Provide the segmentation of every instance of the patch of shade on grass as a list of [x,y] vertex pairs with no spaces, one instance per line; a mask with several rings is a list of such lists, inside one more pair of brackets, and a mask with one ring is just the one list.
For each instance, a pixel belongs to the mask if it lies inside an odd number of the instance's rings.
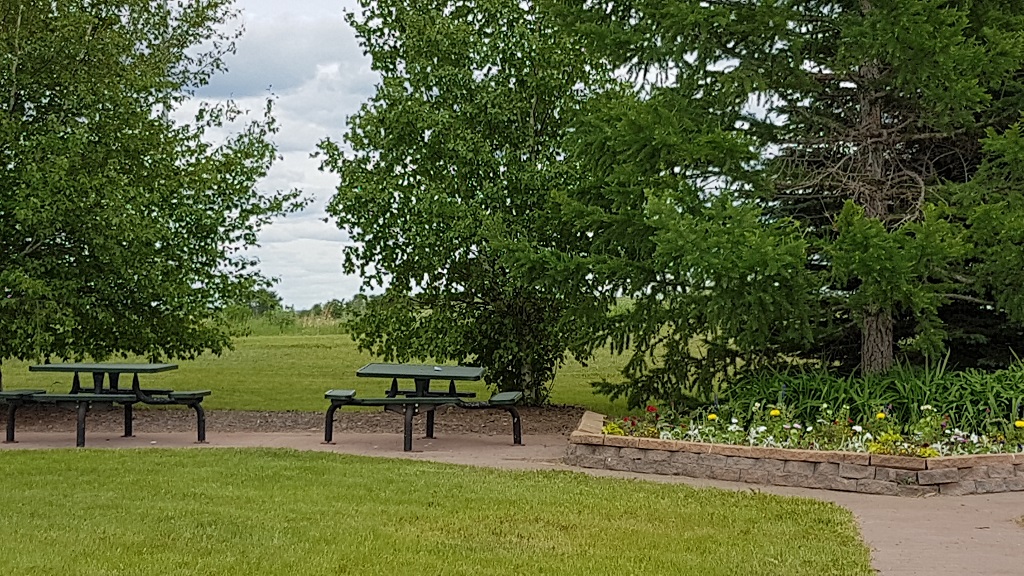
[[859,539],[851,513],[833,504],[802,499],[592,477],[568,472],[510,472],[431,463],[280,450],[137,450],[0,451],[5,486],[0,496],[0,572],[23,575],[223,575],[286,574],[290,576],[350,574],[391,576],[407,574],[498,575],[545,574],[594,576],[599,574],[804,575],[871,575],[866,547]]

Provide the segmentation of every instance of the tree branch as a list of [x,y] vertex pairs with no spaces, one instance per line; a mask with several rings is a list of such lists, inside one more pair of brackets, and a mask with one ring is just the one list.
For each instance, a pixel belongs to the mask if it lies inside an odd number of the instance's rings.
[[16,76],[19,59],[19,38],[21,21],[23,6],[19,3],[17,16],[14,33],[14,50],[11,68],[11,90],[8,107],[8,113],[13,116],[17,90]]

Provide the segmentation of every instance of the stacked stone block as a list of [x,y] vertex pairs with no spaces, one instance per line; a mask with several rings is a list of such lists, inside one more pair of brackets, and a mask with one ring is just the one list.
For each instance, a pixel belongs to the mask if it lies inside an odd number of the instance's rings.
[[767,485],[788,486],[910,497],[1024,491],[1024,454],[1000,454],[923,458],[842,452],[781,449],[602,435],[603,415],[587,411],[576,431],[571,435],[565,463],[575,466],[654,474],[673,475]]

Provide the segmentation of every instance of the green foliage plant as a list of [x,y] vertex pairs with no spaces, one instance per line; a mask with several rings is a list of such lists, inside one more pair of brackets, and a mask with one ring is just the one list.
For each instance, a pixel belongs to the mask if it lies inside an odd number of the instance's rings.
[[922,419],[921,406],[928,406],[944,418],[948,418],[947,427],[958,427],[965,430],[983,431],[990,428],[996,415],[1012,415],[1021,402],[1024,385],[1024,366],[1016,363],[1004,369],[992,371],[973,369],[961,371],[946,370],[939,367],[921,368],[898,366],[887,375],[838,375],[821,368],[782,371],[773,370],[747,374],[733,382],[723,390],[723,398],[749,408],[765,398],[776,398],[784,394],[786,404],[792,408],[796,417],[803,421],[815,421],[822,406],[846,406],[849,410],[849,417],[859,422],[874,422],[879,412],[898,422],[911,423]]
[[807,442],[812,447],[823,449],[837,449],[847,443],[853,437],[854,431],[850,429],[853,422],[849,416],[849,407],[845,405],[836,407],[823,403],[819,408],[819,413],[813,424],[808,431]]

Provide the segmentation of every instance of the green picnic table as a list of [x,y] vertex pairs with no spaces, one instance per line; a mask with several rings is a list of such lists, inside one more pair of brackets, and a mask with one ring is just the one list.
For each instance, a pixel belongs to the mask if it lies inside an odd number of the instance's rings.
[[[48,393],[43,390],[13,390],[0,392],[0,399],[8,403],[7,442],[14,442],[15,417],[17,409],[25,405],[50,403],[59,406],[73,406],[77,411],[76,446],[85,446],[85,422],[88,409],[94,404],[124,405],[124,437],[133,437],[133,405],[137,403],[156,405],[182,405],[193,409],[196,413],[198,442],[205,443],[205,413],[201,405],[204,398],[210,394],[210,390],[177,391],[166,389],[147,389],[140,386],[139,374],[153,374],[177,369],[177,365],[161,363],[55,363],[29,366],[29,372],[73,373],[71,389],[67,394]],[[120,377],[124,374],[132,374],[131,389],[120,388]],[[93,385],[89,388],[83,388],[80,374],[91,374]]]
[[[384,398],[356,398],[355,390],[329,390],[324,397],[331,401],[325,419],[325,443],[332,443],[334,415],[338,408],[346,405],[365,406],[382,406],[384,410],[403,414],[405,420],[403,450],[412,451],[412,424],[415,414],[426,413],[426,438],[434,438],[434,418],[437,407],[449,405],[465,409],[499,409],[507,411],[512,416],[514,445],[522,445],[520,416],[514,405],[522,396],[522,392],[505,392],[496,394],[483,403],[466,400],[476,396],[474,392],[457,391],[456,381],[477,381],[483,378],[484,369],[480,367],[408,364],[370,363],[355,371],[357,377],[391,379],[390,388],[386,390]],[[446,390],[430,389],[433,380],[449,381]],[[413,387],[404,389],[399,386],[399,380],[413,380]]]

